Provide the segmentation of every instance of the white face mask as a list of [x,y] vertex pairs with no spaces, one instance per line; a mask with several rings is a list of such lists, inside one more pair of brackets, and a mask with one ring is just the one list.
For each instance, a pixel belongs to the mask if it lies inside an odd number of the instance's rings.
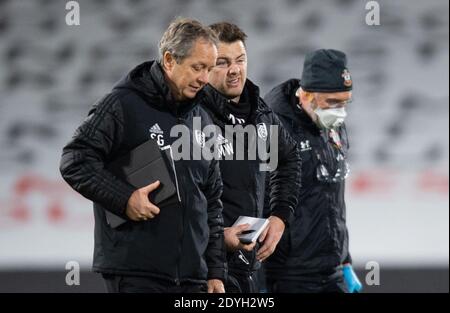
[[326,110],[319,108],[321,107],[317,107],[314,111],[318,118],[318,123],[319,127],[327,129],[335,128],[341,126],[343,123],[347,115],[346,111],[344,107],[339,108],[325,109]]

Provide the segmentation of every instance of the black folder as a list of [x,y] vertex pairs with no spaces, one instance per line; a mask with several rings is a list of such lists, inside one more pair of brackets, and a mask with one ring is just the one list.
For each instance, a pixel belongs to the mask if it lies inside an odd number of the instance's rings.
[[[173,182],[169,168],[172,167],[175,181],[176,179],[176,172],[173,161],[170,154],[163,153],[160,149],[157,143],[153,140],[148,140],[125,155],[120,157],[109,164],[106,168],[117,177],[129,183],[138,189],[146,186],[159,180],[161,185],[149,195],[149,200],[156,205],[158,205],[174,196],[177,192],[177,188]],[[116,215],[105,209],[106,218],[109,225],[114,229],[127,221],[123,218]]]

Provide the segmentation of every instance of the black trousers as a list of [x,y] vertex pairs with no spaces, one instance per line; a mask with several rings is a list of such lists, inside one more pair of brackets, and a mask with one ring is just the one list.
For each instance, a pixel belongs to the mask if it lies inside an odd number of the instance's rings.
[[267,290],[271,293],[347,293],[348,289],[343,277],[342,271],[340,270],[330,275],[326,274],[322,275],[318,274],[308,276],[291,278],[290,279],[284,278],[277,278],[271,275],[272,276],[267,277]]
[[258,276],[256,272],[244,273],[235,273],[229,272],[228,277],[227,284],[226,282],[225,289],[226,293],[259,293]]
[[107,293],[207,293],[207,284],[195,283],[183,283],[179,285],[170,282],[149,277],[145,277],[127,276],[106,274],[102,274]]

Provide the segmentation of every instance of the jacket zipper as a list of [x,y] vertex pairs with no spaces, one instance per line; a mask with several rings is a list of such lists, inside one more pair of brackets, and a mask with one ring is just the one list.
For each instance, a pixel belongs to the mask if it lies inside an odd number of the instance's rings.
[[173,156],[173,152],[171,146],[170,148],[170,152],[171,160],[174,171],[175,180],[177,193],[179,202],[181,203],[181,197],[179,189],[178,177],[176,168]]
[[[180,263],[182,255],[182,245],[184,232],[185,210],[180,193],[179,192],[179,187],[176,168],[174,162],[172,153],[172,149],[170,150],[172,157],[172,161],[173,163],[176,180],[176,185],[177,191],[179,198],[180,206],[182,210],[182,218],[180,228],[180,237],[178,249],[178,259],[176,263],[176,274],[177,276],[175,280],[175,284],[180,287],[181,281],[180,283],[181,274],[180,267]],[[177,115],[177,125],[179,124],[183,124],[183,120]]]
[[179,189],[178,177],[173,156],[173,152],[171,146],[169,145],[166,146],[161,148],[161,151],[169,150],[171,165],[173,169],[174,173],[175,183],[177,194],[178,201],[181,203],[181,197]]
[[[169,150],[171,165],[173,169],[175,181],[177,196],[178,200],[180,204],[180,207],[183,207],[182,202],[181,196],[179,188],[178,177],[176,168],[174,160],[173,153],[171,145],[167,145],[167,146],[161,148],[161,151]],[[179,264],[182,248],[180,243],[178,251],[179,253],[176,268],[176,277],[174,280],[174,284],[175,282],[176,286],[180,286],[180,266]],[[182,225],[181,238],[182,240],[183,230],[184,216],[181,225]]]
[[[332,239],[333,244],[335,249],[339,250],[338,233],[338,226],[335,220],[337,217],[337,213],[334,207],[337,205],[336,200],[334,195],[331,191],[331,189],[336,188],[335,185],[330,183],[326,186],[330,191],[327,195],[328,200],[330,209],[329,215],[329,222]],[[326,155],[329,157],[327,161],[329,165],[328,166],[333,173],[336,171],[335,164],[335,154],[333,148],[330,143],[329,133],[325,133],[326,141],[324,142],[326,151]],[[333,168],[330,167],[333,166]]]

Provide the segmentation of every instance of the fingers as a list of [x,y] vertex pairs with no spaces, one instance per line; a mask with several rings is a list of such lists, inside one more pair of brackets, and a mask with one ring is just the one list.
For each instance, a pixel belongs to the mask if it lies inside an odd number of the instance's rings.
[[139,211],[140,215],[149,219],[151,219],[160,214],[160,208],[155,205],[151,202],[149,201],[147,197],[146,197],[142,200],[146,203],[144,205],[143,203],[143,208]]
[[264,244],[259,250],[257,253],[257,259],[262,262],[270,256],[275,250],[277,243],[276,236],[272,235],[273,234],[268,234],[264,240]]
[[224,285],[222,281],[215,279],[211,279],[213,280],[209,280],[207,286],[208,284],[208,293],[225,293],[225,290]]
[[262,233],[259,238],[259,242],[261,243],[265,241],[266,238],[270,228],[270,226],[266,228]]
[[268,227],[264,231],[260,237],[259,242],[264,244],[260,249],[257,254],[257,258],[262,262],[274,252],[277,245],[280,240],[285,228],[284,222],[280,218],[273,216],[269,218],[270,222]]
[[145,221],[150,219],[154,219],[160,213],[160,209],[156,206],[150,203],[150,204],[144,207],[144,209],[138,210],[136,210],[132,216],[129,215],[130,218],[135,221]]
[[270,242],[267,240],[264,244],[264,245],[260,247],[260,248],[257,252],[257,257],[259,261],[263,255],[264,256],[266,252],[270,249]]
[[158,188],[159,188],[160,184],[160,181],[159,180],[147,186],[142,188],[144,192],[145,191],[148,194],[152,192]]
[[[246,251],[250,251],[253,249],[248,247],[248,245],[245,245],[240,242],[239,235],[250,227],[250,224],[244,224],[242,225],[235,226],[233,227],[229,227],[224,229],[225,244],[228,250],[231,251],[235,251],[241,249],[245,250]],[[254,244],[250,246],[254,247]]]
[[257,258],[260,262],[264,261],[274,253],[277,246],[281,238],[282,234],[282,232],[278,232],[273,230],[269,232],[265,239],[264,244],[257,253]]
[[145,203],[145,209],[141,214],[150,219],[154,218],[154,217],[160,213],[160,208],[158,207],[148,200],[148,194],[149,194],[155,190],[160,186],[160,181],[157,181],[145,187],[143,187],[143,190],[146,195],[144,199]]
[[207,285],[208,287],[208,291],[206,292],[211,293],[215,293],[217,288],[216,284],[217,286],[216,280],[210,280]]
[[149,201],[148,195],[160,186],[160,181],[157,181],[145,187],[139,189],[134,192],[133,193],[128,201],[126,210],[126,214],[131,220],[136,221],[143,221],[155,218],[160,212],[160,208]]
[[142,219],[146,220],[147,219],[152,219],[156,217],[160,213],[160,209],[156,206],[152,204],[148,206],[147,206],[145,211],[141,212]]
[[155,216],[154,214],[150,213],[141,213],[135,212],[132,214],[128,214],[128,217],[132,220],[137,222],[149,220],[149,219],[153,219]]
[[258,251],[257,255],[257,259],[261,262],[265,261],[266,259],[274,253],[275,249],[276,246],[274,242],[268,242]]
[[147,220],[155,218],[155,215],[151,213],[147,213],[147,214],[144,215],[144,214],[140,216],[140,220],[146,221]]
[[240,234],[244,231],[248,229],[250,226],[250,224],[243,224],[235,227],[236,233],[236,234]]
[[253,251],[254,247],[255,249],[256,243],[255,241],[254,243],[245,245],[243,244],[242,243],[240,249],[245,251],[249,252]]
[[150,204],[147,208],[147,212],[150,214],[157,215],[160,213],[160,208],[151,203]]

